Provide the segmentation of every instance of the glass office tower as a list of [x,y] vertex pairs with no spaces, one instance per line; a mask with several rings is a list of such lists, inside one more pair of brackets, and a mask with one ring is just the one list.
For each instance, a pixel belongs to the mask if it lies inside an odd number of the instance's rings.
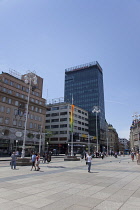
[[66,69],[65,72],[65,84],[64,97],[64,101],[67,102],[72,103],[72,97],[73,99],[73,104],[84,109],[89,112],[89,134],[93,136],[96,136],[96,114],[92,112],[94,106],[98,106],[100,110],[100,112],[98,115],[97,120],[98,130],[99,142],[101,146],[101,147],[105,146],[105,116],[104,99],[103,78],[103,72],[101,67],[97,61],[95,62],[89,63],[74,67]]

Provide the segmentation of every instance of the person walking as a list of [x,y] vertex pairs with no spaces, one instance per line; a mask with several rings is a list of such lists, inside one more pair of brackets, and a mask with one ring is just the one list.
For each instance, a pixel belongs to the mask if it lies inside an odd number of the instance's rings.
[[88,171],[90,174],[91,164],[92,157],[90,153],[88,153],[86,159],[86,160],[88,167]]
[[36,157],[36,163],[37,171],[41,170],[40,169],[39,165],[40,163],[40,154],[38,153]]
[[134,152],[131,152],[131,158],[133,162],[134,160]]
[[31,161],[32,161],[32,165],[31,172],[33,168],[34,167],[36,171],[36,165],[35,164],[36,160],[36,156],[34,152],[32,154]]
[[14,151],[13,154],[11,156],[11,169],[16,169],[16,161],[17,157]]

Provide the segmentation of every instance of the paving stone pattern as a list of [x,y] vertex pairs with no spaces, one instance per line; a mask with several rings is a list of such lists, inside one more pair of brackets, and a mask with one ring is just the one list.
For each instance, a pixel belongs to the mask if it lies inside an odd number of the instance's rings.
[[30,210],[34,209],[45,210],[93,210],[91,209],[99,210],[103,209],[104,210],[140,210],[140,165],[136,165],[136,159],[133,163],[129,156],[121,157],[116,158],[112,157],[107,157],[103,159],[92,159],[91,173],[88,173],[86,164],[84,160],[78,161],[64,161],[64,158],[52,158],[51,163],[47,164],[40,163],[41,171],[30,171],[30,166],[17,167],[17,171],[10,168],[9,161],[0,161],[0,210]]

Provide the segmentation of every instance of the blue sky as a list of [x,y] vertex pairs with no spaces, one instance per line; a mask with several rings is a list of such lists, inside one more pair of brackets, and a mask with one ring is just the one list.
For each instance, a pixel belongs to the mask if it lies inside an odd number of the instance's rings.
[[140,103],[139,97],[140,61],[140,0],[19,0],[0,0],[0,70],[8,72],[9,67],[23,74],[27,72],[27,70],[36,71],[36,74],[44,78],[44,82],[43,97],[49,100],[56,98],[63,97],[64,93],[64,73],[66,68],[94,61],[98,61],[103,69],[106,121],[114,126],[121,138],[129,138],[129,130],[132,120],[132,116],[135,112],[139,113]]

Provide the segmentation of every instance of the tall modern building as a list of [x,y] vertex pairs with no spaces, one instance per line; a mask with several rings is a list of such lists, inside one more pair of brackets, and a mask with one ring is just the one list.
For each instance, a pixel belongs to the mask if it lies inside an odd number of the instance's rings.
[[[72,99],[73,100],[73,104],[84,109],[85,110],[89,112],[89,134],[95,136],[95,142],[96,140],[96,132],[98,130],[99,143],[102,148],[100,149],[103,150],[103,148],[106,144],[105,129],[106,131],[105,118],[104,98],[103,77],[103,71],[101,67],[97,61],[73,67],[69,68],[65,70],[65,84],[64,97],[64,101],[67,102],[72,103]],[[94,106],[98,106],[99,110],[100,108],[100,113],[98,113],[97,118],[96,118],[96,113],[92,113],[93,109]],[[97,119],[97,127],[98,129],[96,131],[96,119]]]

